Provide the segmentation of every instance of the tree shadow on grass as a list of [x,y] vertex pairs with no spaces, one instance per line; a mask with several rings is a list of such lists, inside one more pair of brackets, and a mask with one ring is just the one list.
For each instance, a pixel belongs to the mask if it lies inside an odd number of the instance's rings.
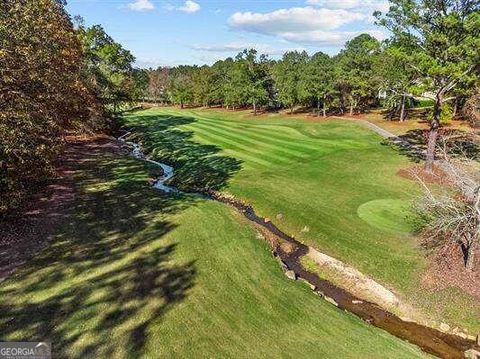
[[[450,156],[461,156],[475,160],[480,160],[480,146],[476,143],[471,134],[454,129],[441,128],[437,144],[440,148],[444,143],[447,151]],[[414,162],[418,163],[425,159],[425,154],[427,146],[428,136],[429,130],[417,129],[415,130],[410,130],[406,133],[398,136],[399,141],[388,139],[384,140],[384,144],[393,146],[398,150],[400,154],[404,155]]]
[[396,150],[402,155],[407,157],[411,161],[417,163],[421,162],[424,158],[424,152],[426,149],[426,144],[424,136],[423,130],[411,130],[404,134],[397,137],[391,138],[387,138],[382,141],[382,145],[390,146]]
[[181,262],[174,257],[177,243],[165,236],[176,227],[167,217],[196,204],[198,199],[180,195],[166,196],[148,187],[145,166],[141,161],[110,156],[99,159],[97,155],[76,153],[76,182],[81,184],[64,224],[49,246],[39,254],[0,287],[0,340],[35,341],[52,341],[54,357],[138,357],[143,355],[150,325],[161,321],[164,314],[187,296],[189,289],[193,286],[196,273],[194,261]]
[[168,164],[175,168],[175,174],[170,183],[183,190],[219,190],[226,186],[229,178],[241,169],[241,160],[218,154],[221,150],[219,146],[200,144],[192,140],[193,132],[180,129],[179,126],[191,124],[197,121],[194,117],[153,114],[147,115],[142,114],[126,124],[134,134],[136,140],[140,141],[147,151],[151,154],[151,158]]

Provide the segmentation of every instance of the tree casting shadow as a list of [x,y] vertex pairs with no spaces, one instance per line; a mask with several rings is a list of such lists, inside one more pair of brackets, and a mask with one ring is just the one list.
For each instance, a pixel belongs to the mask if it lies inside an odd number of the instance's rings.
[[229,178],[241,169],[241,160],[218,154],[221,150],[218,146],[195,143],[192,139],[194,132],[179,129],[178,126],[190,124],[198,120],[192,117],[152,114],[137,116],[128,126],[135,135],[135,139],[141,143],[154,160],[169,164],[175,168],[175,175],[171,180],[170,184],[186,191],[193,190],[220,190],[226,186]]
[[161,321],[164,314],[187,296],[189,289],[193,286],[196,273],[194,260],[183,263],[172,259],[178,244],[163,237],[176,227],[166,219],[168,214],[178,213],[195,204],[198,199],[181,196],[166,196],[148,187],[144,174],[144,164],[138,160],[120,161],[114,156],[100,161],[94,153],[85,154],[74,148],[72,158],[77,168],[76,182],[84,184],[77,191],[77,197],[71,206],[66,221],[49,246],[39,254],[0,287],[0,340],[35,341],[52,341],[54,357],[138,357],[143,355],[150,325]]

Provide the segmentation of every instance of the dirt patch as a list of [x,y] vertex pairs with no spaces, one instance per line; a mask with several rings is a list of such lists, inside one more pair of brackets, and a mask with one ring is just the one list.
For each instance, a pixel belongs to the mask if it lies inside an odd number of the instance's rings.
[[66,136],[66,147],[64,152],[57,161],[57,177],[53,180],[37,194],[33,195],[25,205],[13,215],[0,222],[1,231],[0,236],[0,281],[8,277],[19,267],[44,248],[48,244],[58,227],[66,216],[68,206],[72,203],[75,196],[74,184],[72,176],[80,163],[90,156],[107,153],[123,154],[127,151],[109,137],[101,135],[84,137]]
[[450,184],[448,180],[447,181],[447,176],[442,169],[437,166],[434,166],[433,171],[430,173],[424,170],[423,166],[411,166],[413,167],[404,168],[397,171],[396,175],[407,179],[416,181],[419,179],[426,183],[446,185]]
[[439,250],[429,258],[429,266],[423,278],[423,285],[429,289],[440,290],[452,286],[460,289],[480,300],[480,250],[475,254],[476,260],[475,267],[477,271],[470,271],[465,268],[463,254],[460,246],[452,243],[445,246]]

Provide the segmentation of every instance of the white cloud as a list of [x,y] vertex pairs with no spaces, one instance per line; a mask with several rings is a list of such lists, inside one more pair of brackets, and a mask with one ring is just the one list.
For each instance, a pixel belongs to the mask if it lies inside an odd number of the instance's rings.
[[149,11],[154,9],[155,8],[153,2],[152,4],[151,0],[135,0],[134,2],[130,3],[127,5],[130,10],[135,11]]
[[200,6],[199,4],[191,0],[186,0],[184,6],[180,7],[179,10],[184,12],[191,13],[199,11],[201,7]]
[[146,57],[144,58],[140,57],[142,58],[137,58],[134,65],[139,68],[156,68],[165,66],[165,61],[155,58]]
[[311,31],[299,33],[282,33],[281,36],[286,40],[293,42],[301,43],[316,46],[342,46],[347,41],[363,33],[367,33],[376,38],[380,41],[386,39],[386,34],[381,31],[373,30],[368,30],[366,31]]
[[192,46],[193,49],[201,51],[214,52],[222,52],[241,51],[246,48],[257,48],[257,44],[237,42],[234,42],[225,44],[203,45],[196,45]]
[[216,53],[229,52],[239,52],[245,49],[256,49],[259,53],[263,54],[272,55],[281,55],[288,51],[302,51],[306,49],[302,47],[287,47],[277,48],[273,46],[266,44],[259,43],[239,42],[230,42],[232,43],[209,45],[195,45],[191,47],[194,49],[200,51],[212,52]]
[[339,9],[316,9],[312,7],[297,7],[288,9],[281,9],[268,13],[238,12],[232,15],[228,21],[229,26],[235,29],[264,34],[276,34],[284,32],[299,32],[315,30],[331,30],[352,22],[360,20],[364,20],[367,18],[365,14]]
[[190,0],[186,0],[182,6],[176,7],[171,4],[168,4],[163,7],[168,11],[179,11],[187,13],[193,13],[198,11],[202,8],[199,4],[194,1]]
[[[228,25],[233,29],[267,35],[275,36],[282,40],[297,43],[315,46],[340,46],[350,39],[364,32],[369,33],[380,40],[385,39],[385,34],[376,30],[362,30],[360,29],[369,23],[371,16],[361,11],[346,9],[337,9],[315,8],[310,6],[281,9],[268,13],[238,12],[232,15],[228,21]],[[358,0],[309,0],[310,3],[324,1],[330,1],[347,2],[342,6],[347,7],[356,6]],[[355,28],[361,28],[358,30],[342,30],[342,26],[355,23]]]
[[305,2],[309,5],[317,6],[332,9],[344,9],[349,10],[354,9],[358,11],[371,14],[373,11],[378,10],[384,12],[388,11],[389,7],[389,2],[385,0],[308,0]]

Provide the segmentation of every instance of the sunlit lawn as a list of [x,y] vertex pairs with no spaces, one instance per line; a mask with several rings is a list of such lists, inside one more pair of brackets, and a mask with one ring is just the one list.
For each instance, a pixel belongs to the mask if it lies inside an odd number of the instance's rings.
[[338,309],[315,295],[304,284],[288,280],[270,253],[265,242],[258,239],[252,227],[225,205],[184,196],[166,196],[148,187],[146,169],[141,161],[102,155],[83,163],[76,174],[77,197],[65,224],[45,250],[8,280],[0,284],[0,340],[31,340],[52,341],[55,357],[99,358],[170,357],[204,358],[209,357],[255,358],[259,357],[402,358],[422,356],[417,349],[387,334]]
[[[433,317],[476,330],[480,328],[480,305],[466,295],[455,296],[446,304],[442,299],[446,294],[420,290],[421,277],[426,267],[425,254],[420,247],[419,240],[412,235],[411,213],[408,209],[411,201],[420,190],[416,182],[397,176],[398,170],[415,165],[410,159],[383,143],[382,138],[370,130],[350,121],[320,119],[270,114],[254,117],[244,112],[231,112],[220,110],[160,108],[136,112],[125,117],[125,125],[134,131],[153,156],[174,166],[176,170],[174,184],[185,188],[196,187],[217,189],[229,192],[253,204],[258,213],[269,218],[286,232],[315,247],[356,267],[406,298],[412,303],[419,303]],[[453,309],[466,302],[470,304],[468,310],[461,312]]]

